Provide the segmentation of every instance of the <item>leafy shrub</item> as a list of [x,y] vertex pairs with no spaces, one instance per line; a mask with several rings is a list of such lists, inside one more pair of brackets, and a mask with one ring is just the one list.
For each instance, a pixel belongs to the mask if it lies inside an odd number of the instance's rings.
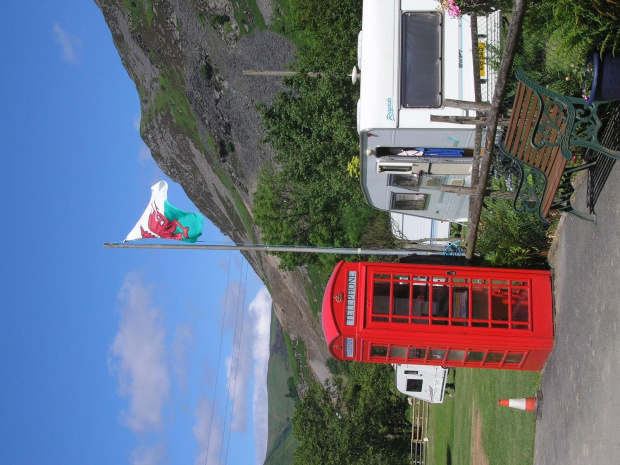
[[219,14],[211,17],[210,20],[211,25],[218,25],[222,26],[230,22],[230,18],[228,15],[224,14]]
[[[522,268],[546,266],[546,252],[550,246],[551,239],[547,234],[549,226],[541,221],[536,213],[516,212],[513,208],[511,199],[496,198],[488,197],[485,201],[485,207],[481,213],[476,249],[491,265]],[[501,178],[492,181],[492,188],[496,190],[506,190],[506,182]]]

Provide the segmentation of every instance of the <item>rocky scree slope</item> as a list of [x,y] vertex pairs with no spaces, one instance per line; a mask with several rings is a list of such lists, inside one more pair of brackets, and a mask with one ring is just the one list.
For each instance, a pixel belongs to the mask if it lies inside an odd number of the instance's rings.
[[[262,128],[259,114],[255,109],[255,103],[269,104],[280,87],[278,78],[242,76],[243,69],[273,70],[282,69],[293,60],[294,46],[284,38],[267,30],[254,29],[250,13],[239,26],[235,21],[231,4],[226,0],[94,0],[102,11],[123,64],[138,90],[141,107],[141,134],[155,161],[172,180],[180,184],[198,209],[235,242],[248,243],[261,241],[260,230],[253,224],[251,207],[260,168],[273,159],[270,147],[260,142]],[[309,281],[305,271],[283,272],[277,269],[278,258],[262,253],[244,253],[251,266],[268,286],[274,301],[274,310],[284,329],[293,338],[303,335],[311,368],[321,382],[329,375],[324,365],[328,355],[318,319],[312,315],[305,289]],[[261,9],[269,9],[269,3],[263,3]]]

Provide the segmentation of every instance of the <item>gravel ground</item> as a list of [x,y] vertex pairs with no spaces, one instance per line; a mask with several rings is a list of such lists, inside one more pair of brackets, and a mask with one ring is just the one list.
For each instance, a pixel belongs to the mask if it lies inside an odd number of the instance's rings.
[[[543,372],[541,386],[544,395],[543,418],[537,422],[535,461],[536,465],[575,464],[618,464],[620,455],[620,402],[617,395],[620,378],[620,167],[616,162],[603,186],[595,206],[597,217],[596,224],[568,215],[563,218],[561,227],[555,239],[552,265],[555,273],[556,312],[555,323],[555,347]],[[587,189],[584,182],[578,191],[577,205],[585,210]],[[612,132],[618,134],[616,125]]]

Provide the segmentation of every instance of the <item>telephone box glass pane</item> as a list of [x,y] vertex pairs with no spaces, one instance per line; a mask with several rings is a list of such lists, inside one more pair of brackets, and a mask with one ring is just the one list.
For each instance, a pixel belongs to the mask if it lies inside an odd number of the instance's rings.
[[445,357],[445,353],[446,351],[442,349],[430,349],[429,352],[429,359],[435,360],[439,360],[444,358]]
[[[428,324],[429,308],[429,287],[425,284],[414,284],[413,289],[412,317],[419,317],[412,320],[413,323],[422,324]],[[414,278],[418,279],[419,277]]]
[[405,347],[392,346],[391,348],[390,346],[390,357],[401,358],[405,358],[407,354],[407,348]]
[[469,362],[481,362],[484,358],[485,352],[480,352],[470,351],[467,356],[466,361]]
[[[513,291],[513,295],[514,299],[512,310],[512,320],[520,322],[529,322],[529,294],[528,289],[519,289]],[[527,326],[520,325],[521,326],[525,327]]]
[[373,357],[383,357],[387,356],[387,347],[383,346],[373,346],[371,347],[370,356]]
[[376,281],[375,280],[373,288],[373,305],[372,314],[389,314],[390,290],[391,284],[390,282]]
[[409,358],[420,359],[424,359],[426,356],[426,349],[422,348],[410,348],[409,351]]
[[504,356],[504,352],[491,352],[487,355],[486,362],[491,363],[499,363],[503,360]]
[[450,301],[449,297],[450,295],[450,290],[448,285],[440,284],[434,284],[432,291],[432,314],[434,318],[445,318],[445,320],[433,320],[433,324],[445,325],[448,324]]
[[489,292],[488,288],[484,287],[474,287],[472,291],[472,318],[476,320],[488,320],[483,322],[474,322],[472,326],[481,326],[488,327],[489,311]]
[[508,288],[502,287],[492,287],[492,296],[491,319],[495,322],[492,327],[499,328],[507,328],[508,324],[498,323],[508,321],[509,309],[509,297]]
[[453,318],[460,319],[465,319],[469,317],[469,291],[467,287],[462,287],[454,287],[453,292]]
[[523,360],[524,354],[510,353],[506,356],[505,363],[508,364],[519,364]]
[[450,350],[448,356],[448,360],[453,361],[462,361],[465,355],[465,351],[463,350]]
[[394,290],[393,315],[409,315],[410,293],[411,288],[409,283],[397,282],[394,285]]

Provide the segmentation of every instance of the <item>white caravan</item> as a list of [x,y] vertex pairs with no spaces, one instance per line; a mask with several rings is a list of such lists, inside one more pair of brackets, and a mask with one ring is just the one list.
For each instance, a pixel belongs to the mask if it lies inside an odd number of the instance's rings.
[[358,66],[360,70],[360,97],[357,110],[357,128],[360,135],[360,160],[362,188],[369,204],[379,209],[440,220],[467,220],[469,196],[445,193],[440,190],[442,185],[470,186],[475,127],[471,125],[460,125],[430,121],[431,115],[452,116],[474,116],[470,112],[445,106],[445,99],[474,101],[474,77],[470,17],[450,17],[447,13],[437,10],[439,3],[435,0],[364,0],[362,26],[358,39]]
[[442,403],[444,398],[448,369],[437,366],[423,365],[405,365],[397,364],[394,365],[396,372],[396,386],[398,391],[408,396],[417,398],[430,403]]

